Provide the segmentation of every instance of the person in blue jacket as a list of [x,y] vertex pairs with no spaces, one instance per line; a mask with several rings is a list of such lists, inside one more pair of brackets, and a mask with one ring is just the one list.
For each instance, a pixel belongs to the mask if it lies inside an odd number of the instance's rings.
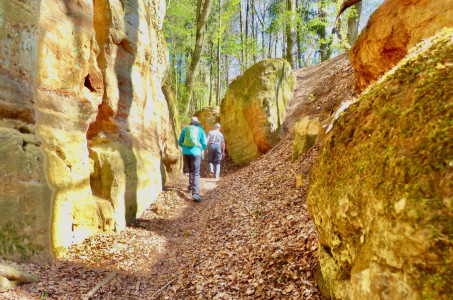
[[202,201],[199,195],[199,184],[200,174],[202,155],[207,146],[207,142],[206,135],[199,122],[196,117],[192,117],[190,125],[182,130],[178,143],[182,148],[184,163],[189,169],[189,191],[192,195],[194,200],[198,202]]

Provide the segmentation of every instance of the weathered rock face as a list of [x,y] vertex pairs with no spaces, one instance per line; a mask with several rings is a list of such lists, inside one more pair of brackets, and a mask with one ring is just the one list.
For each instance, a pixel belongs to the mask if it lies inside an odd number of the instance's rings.
[[311,185],[307,201],[316,227],[319,233],[321,271],[334,299],[448,299],[452,294],[453,246],[451,238],[453,231],[452,209],[453,205],[453,103],[453,31],[449,30],[434,39],[415,47],[411,54],[374,86],[359,98],[358,103],[352,106],[337,123],[325,142],[317,163],[311,172]]
[[172,175],[179,174],[182,167],[182,159],[181,161],[182,154],[180,150],[179,145],[177,145],[180,132],[181,132],[181,126],[179,118],[178,108],[178,104],[176,99],[175,99],[173,90],[169,78],[168,72],[167,75],[162,86],[162,91],[164,95],[168,105],[169,111],[169,117],[171,128],[169,128],[170,132],[174,132],[174,138],[175,148],[171,143],[171,137],[167,137],[168,142],[164,142],[163,157],[163,162],[165,169],[165,173],[168,175]]
[[0,137],[1,141],[0,170],[4,178],[0,194],[0,255],[13,259],[45,261],[62,252],[70,245],[100,230],[120,229],[150,204],[162,188],[162,162],[164,153],[176,152],[175,135],[169,120],[169,110],[161,88],[168,61],[167,49],[160,31],[165,13],[165,4],[158,1],[56,0],[13,0],[0,2],[0,43],[3,50],[0,54]]
[[221,104],[221,122],[226,141],[228,153],[236,164],[244,164],[258,157],[272,148],[279,140],[278,135],[285,117],[286,104],[293,96],[295,80],[288,62],[281,59],[266,59],[250,67],[242,76],[231,83]]
[[371,82],[376,80],[393,67],[403,58],[407,55],[408,50],[423,39],[428,38],[432,36],[444,27],[453,27],[453,1],[449,0],[444,1],[428,0],[386,0],[376,11],[369,20],[367,25],[360,35],[353,47],[350,53],[351,62],[356,72],[356,90],[361,93]]
[[297,160],[300,156],[304,154],[315,145],[316,140],[318,135],[321,130],[321,123],[319,117],[306,116],[296,123],[294,128],[295,136],[293,143],[292,153],[292,157],[293,161]]
[[211,130],[215,124],[220,123],[220,108],[216,106],[212,106],[214,107],[206,107],[196,112],[195,116],[198,118],[206,134]]

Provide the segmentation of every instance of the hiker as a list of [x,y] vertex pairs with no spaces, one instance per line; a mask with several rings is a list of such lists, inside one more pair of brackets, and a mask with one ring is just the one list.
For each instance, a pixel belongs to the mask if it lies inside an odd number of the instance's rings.
[[222,126],[218,123],[214,125],[213,130],[210,131],[208,135],[208,153],[210,173],[211,177],[216,177],[214,178],[219,179],[220,175],[220,164],[221,160],[225,157],[225,142],[224,135],[220,131],[221,127]]
[[178,143],[182,147],[183,153],[184,164],[189,170],[189,191],[192,195],[193,199],[198,202],[202,201],[199,195],[199,185],[200,173],[202,154],[206,147],[206,135],[196,117],[192,117],[190,125],[182,130]]

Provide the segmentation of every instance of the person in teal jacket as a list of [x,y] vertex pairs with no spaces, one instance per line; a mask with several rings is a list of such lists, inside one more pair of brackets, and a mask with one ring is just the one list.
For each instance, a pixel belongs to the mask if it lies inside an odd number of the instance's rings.
[[[207,140],[206,135],[199,122],[196,117],[192,117],[190,125],[182,130],[181,134],[178,141],[179,145],[182,149],[183,154],[184,164],[189,170],[189,191],[192,195],[194,200],[198,202],[202,201],[199,195],[199,184],[200,174],[202,155],[207,146]],[[198,133],[195,137],[190,135],[197,131],[191,126],[196,126]],[[188,129],[191,132],[187,132]]]

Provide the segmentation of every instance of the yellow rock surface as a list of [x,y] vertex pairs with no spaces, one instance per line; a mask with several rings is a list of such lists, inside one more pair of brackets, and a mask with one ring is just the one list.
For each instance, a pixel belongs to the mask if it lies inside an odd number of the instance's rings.
[[221,104],[221,122],[226,141],[228,153],[236,164],[245,164],[265,153],[278,143],[280,129],[285,118],[286,104],[293,96],[295,81],[290,65],[285,59],[266,59],[252,66],[240,77],[231,83]]
[[2,141],[0,156],[0,171],[11,185],[2,184],[0,192],[0,223],[0,237],[1,256],[18,260],[47,261],[64,252],[67,247],[98,231],[123,229],[127,221],[133,220],[155,199],[162,188],[164,155],[169,166],[177,162],[178,152],[175,137],[175,127],[169,117],[169,109],[161,88],[168,65],[168,52],[161,31],[166,5],[161,1],[146,1],[88,0],[13,0],[0,2],[0,47],[5,50],[0,52],[0,137]]
[[452,210],[448,204],[453,195],[453,96],[453,30],[451,29],[418,46],[380,81],[359,97],[358,101],[346,110],[327,135],[317,161],[310,174],[310,185],[307,201],[308,208],[319,235],[320,263],[324,281],[334,299],[450,299],[453,293],[452,274],[453,245],[451,239],[453,232]]
[[208,134],[216,123],[220,123],[220,108],[216,106],[212,106],[214,107],[206,107],[196,112],[195,115],[199,120],[206,134]]
[[305,116],[295,124],[294,133],[295,131],[295,137],[293,142],[292,155],[293,161],[297,160],[300,156],[306,153],[310,148],[314,146],[318,135],[321,129],[321,123],[319,117]]
[[378,79],[405,57],[410,49],[419,42],[434,35],[444,27],[453,27],[453,1],[449,0],[386,0],[374,13],[369,20],[350,52],[350,60],[356,72],[356,91],[361,92],[372,82]]

